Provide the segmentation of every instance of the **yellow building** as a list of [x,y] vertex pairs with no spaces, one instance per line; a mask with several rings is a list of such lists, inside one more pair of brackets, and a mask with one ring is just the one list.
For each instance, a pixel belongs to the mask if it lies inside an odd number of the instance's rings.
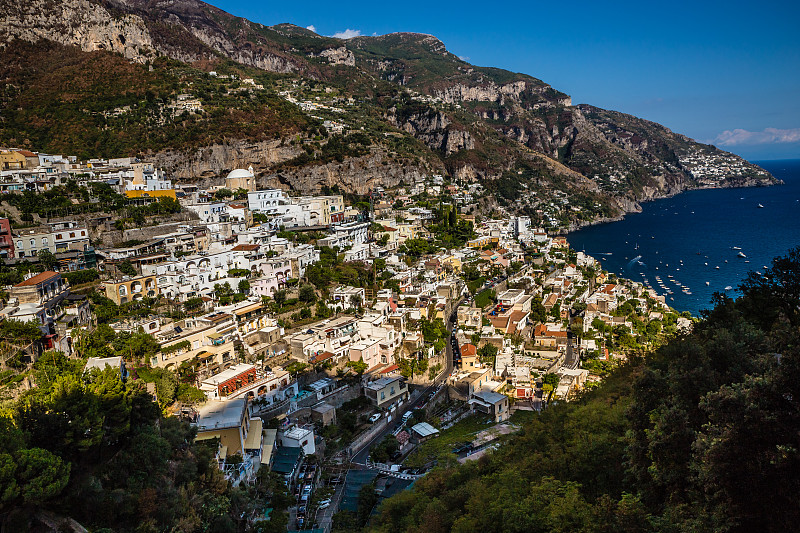
[[156,276],[141,276],[131,279],[118,282],[106,282],[105,285],[106,296],[119,305],[130,301],[139,300],[145,297],[156,297],[159,293]]
[[468,247],[475,248],[482,248],[491,244],[499,244],[499,237],[495,237],[486,235],[488,236],[482,236],[475,239],[471,240],[466,243]]
[[177,199],[176,194],[174,189],[165,189],[163,190],[131,190],[125,191],[126,197],[130,199],[147,199],[149,198],[156,199],[164,197],[175,200]]
[[254,450],[260,456],[263,443],[263,424],[260,418],[250,418],[247,411],[247,401],[243,398],[224,401],[211,401],[199,408],[199,415],[196,423],[197,431],[196,441],[202,441],[212,439],[219,439],[219,450],[221,459],[237,453],[243,455]]
[[18,170],[26,168],[27,160],[24,155],[16,151],[0,151],[0,170]]

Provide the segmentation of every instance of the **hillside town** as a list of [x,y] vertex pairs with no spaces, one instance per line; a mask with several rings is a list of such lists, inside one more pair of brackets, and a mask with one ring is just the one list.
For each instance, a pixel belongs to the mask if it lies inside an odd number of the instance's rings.
[[[140,382],[164,414],[189,422],[196,430],[196,440],[212,445],[215,464],[233,486],[248,485],[264,470],[280,475],[293,499],[287,510],[290,530],[342,528],[364,506],[362,487],[373,483],[379,500],[398,493],[436,465],[477,460],[521,428],[520,423],[555,403],[576,400],[626,358],[692,327],[690,319],[673,311],[657,290],[606,272],[595,258],[571,249],[567,237],[549,232],[499,206],[486,213],[472,202],[481,185],[452,181],[438,174],[361,196],[334,188],[303,196],[284,189],[260,189],[252,168],[233,170],[210,186],[177,182],[150,163],[132,158],[79,160],[75,157],[4,148],[0,153],[0,275],[2,282],[0,395],[10,400],[37,386],[37,363],[58,353],[85,366],[86,373],[112,368],[122,380]],[[270,508],[249,521],[270,521]]]

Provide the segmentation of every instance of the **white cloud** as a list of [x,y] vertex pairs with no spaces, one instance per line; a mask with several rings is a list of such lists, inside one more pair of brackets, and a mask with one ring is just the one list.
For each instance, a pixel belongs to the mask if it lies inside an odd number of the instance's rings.
[[800,128],[786,129],[767,128],[762,131],[754,132],[742,129],[726,130],[719,134],[711,143],[721,146],[755,145],[770,144],[779,144],[800,142]]
[[332,35],[333,38],[345,39],[349,39],[360,36],[362,32],[359,30],[347,29],[344,31],[338,32]]
[[317,32],[316,27],[314,25],[310,25],[305,28],[315,33]]

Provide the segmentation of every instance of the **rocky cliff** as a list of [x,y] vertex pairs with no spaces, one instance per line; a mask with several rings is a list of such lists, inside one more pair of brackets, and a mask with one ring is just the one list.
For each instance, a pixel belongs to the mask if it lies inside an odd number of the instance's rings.
[[[0,142],[37,149],[104,156],[138,153],[169,170],[177,179],[216,180],[233,168],[253,165],[262,183],[310,191],[333,185],[364,193],[375,185],[392,186],[433,171],[447,173],[456,179],[481,182],[500,199],[522,197],[508,206],[545,218],[563,216],[577,224],[638,208],[638,202],[698,187],[773,184],[770,174],[734,155],[694,141],[657,124],[631,116],[586,105],[573,106],[570,97],[533,76],[471,65],[455,56],[435,36],[407,33],[343,40],[325,37],[290,24],[265,26],[229,14],[198,0],[0,0],[0,75],[10,89],[0,101]],[[40,49],[34,59],[18,42],[54,42],[79,48],[89,60],[51,45]],[[194,92],[203,109],[187,113],[177,110],[177,94]],[[73,66],[74,74],[48,63],[48,54]],[[64,135],[62,126],[72,122],[87,135]],[[123,67],[115,56],[143,66],[138,70]],[[55,88],[47,79],[69,79]],[[224,76],[209,78],[210,70],[225,71]],[[182,62],[183,66],[161,61],[165,57]],[[105,78],[94,69],[106,64]],[[558,214],[548,213],[551,205],[559,205]],[[89,83],[80,72],[93,72]]]

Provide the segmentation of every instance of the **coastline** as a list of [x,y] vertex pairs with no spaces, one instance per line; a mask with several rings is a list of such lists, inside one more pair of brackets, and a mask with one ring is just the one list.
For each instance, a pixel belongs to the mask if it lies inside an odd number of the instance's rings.
[[633,209],[624,209],[624,204],[622,213],[614,217],[604,217],[588,221],[583,221],[571,224],[569,228],[565,230],[560,229],[555,234],[565,236],[585,228],[610,223],[622,221],[627,215],[635,213],[641,213],[643,204],[655,201],[671,198],[686,192],[701,190],[720,189],[741,189],[767,187],[785,185],[784,181],[774,177],[770,174],[773,180],[772,182],[763,182],[743,184],[732,183],[721,185],[705,185],[694,187],[687,187],[677,191],[671,192],[667,192],[661,195],[637,200],[628,200],[626,203],[633,205]]

